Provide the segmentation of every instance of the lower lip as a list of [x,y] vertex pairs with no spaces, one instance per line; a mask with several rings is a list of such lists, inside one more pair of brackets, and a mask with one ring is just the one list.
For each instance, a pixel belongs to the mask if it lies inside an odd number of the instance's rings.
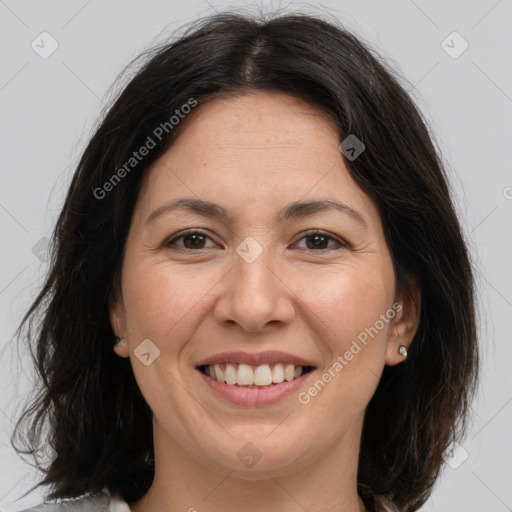
[[314,371],[313,370],[291,381],[285,381],[282,383],[274,385],[268,388],[249,388],[223,383],[209,377],[197,369],[196,369],[206,384],[218,394],[233,404],[245,406],[256,406],[273,404],[286,397],[298,391]]

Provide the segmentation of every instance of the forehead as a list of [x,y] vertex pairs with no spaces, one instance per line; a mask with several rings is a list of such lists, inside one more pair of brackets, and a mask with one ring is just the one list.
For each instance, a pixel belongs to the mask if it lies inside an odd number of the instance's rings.
[[332,198],[337,192],[342,200],[357,203],[363,208],[372,207],[363,191],[356,184],[345,166],[339,147],[339,132],[333,120],[325,112],[293,96],[277,93],[252,92],[241,96],[216,98],[196,107],[181,123],[177,137],[170,148],[151,167],[146,174],[140,198],[145,211],[165,201],[182,196],[192,196],[225,204],[229,200],[235,210],[234,198],[238,198],[240,207],[268,207],[274,204],[324,196]]
[[[261,142],[273,143],[278,142],[291,142],[301,135],[304,137],[323,134],[338,137],[337,129],[331,115],[319,107],[298,97],[282,92],[251,91],[243,94],[221,96],[207,101],[194,109],[183,121],[183,125],[189,128],[194,125],[193,130],[212,135],[219,142],[227,142],[235,135],[242,137],[252,134]],[[220,122],[222,129],[218,130]],[[215,132],[209,132],[213,127]]]
[[[196,169],[203,167],[214,168],[218,162],[219,167],[227,168],[235,160],[238,168],[248,173],[253,169],[261,173],[271,172],[274,167],[282,171],[285,167],[290,168],[307,158],[319,159],[323,162],[340,160],[338,130],[330,116],[322,110],[293,96],[282,93],[252,92],[241,95],[215,98],[197,106],[182,120],[176,128],[175,137],[170,148],[151,168],[159,167],[162,163],[176,166],[178,159],[181,167]],[[306,166],[311,167],[311,161]],[[316,167],[320,168],[321,161]]]

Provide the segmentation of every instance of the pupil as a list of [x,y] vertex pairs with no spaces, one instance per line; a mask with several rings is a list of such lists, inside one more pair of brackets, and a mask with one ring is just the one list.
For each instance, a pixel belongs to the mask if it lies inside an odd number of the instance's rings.
[[[325,244],[325,239],[327,238],[323,235],[313,235],[309,237],[309,240],[313,239],[315,241],[313,245],[313,248],[317,248]],[[323,242],[318,243],[319,239],[323,239]]]
[[185,245],[187,248],[191,248],[188,246],[197,247],[198,245],[199,244],[192,242],[194,243],[190,244],[186,243],[187,240],[195,239],[195,242],[199,242],[200,245],[203,241],[203,239],[202,241],[203,236],[198,234],[192,234],[185,237],[184,238]]

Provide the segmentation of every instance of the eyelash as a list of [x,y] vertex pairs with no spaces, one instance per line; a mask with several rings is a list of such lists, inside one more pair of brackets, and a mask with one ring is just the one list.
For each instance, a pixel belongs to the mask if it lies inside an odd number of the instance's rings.
[[[316,250],[314,249],[304,249],[315,252],[324,252],[332,250],[338,250],[347,248],[348,245],[330,234],[319,230],[310,230],[305,233],[299,241],[307,238],[311,238],[316,235],[319,235],[330,240],[337,242],[340,246]],[[212,238],[208,235],[200,230],[191,229],[183,232],[163,244],[165,247],[174,250],[185,252],[196,252],[205,250],[205,248],[195,250],[186,248],[180,248],[176,249],[171,246],[179,239],[192,235],[197,234],[207,238]]]

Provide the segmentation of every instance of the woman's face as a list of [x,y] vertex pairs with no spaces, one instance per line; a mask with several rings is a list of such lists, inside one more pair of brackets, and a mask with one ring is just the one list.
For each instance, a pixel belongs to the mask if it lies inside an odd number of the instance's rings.
[[[196,107],[173,146],[149,168],[138,199],[127,240],[122,273],[122,291],[110,313],[115,333],[124,337],[124,348],[115,348],[119,356],[130,357],[137,383],[153,412],[156,452],[164,447],[208,469],[225,469],[250,479],[265,471],[284,475],[334,456],[348,456],[358,445],[365,409],[376,388],[384,366],[400,363],[399,344],[408,345],[416,329],[413,309],[395,294],[395,276],[377,207],[352,179],[344,163],[335,126],[318,111],[289,95],[258,92],[228,99],[217,99]],[[228,384],[205,374],[205,364],[218,362],[218,379],[228,379]],[[197,207],[170,207],[178,198],[193,201]],[[298,366],[314,368],[293,381]],[[252,387],[238,385],[256,380]]]

